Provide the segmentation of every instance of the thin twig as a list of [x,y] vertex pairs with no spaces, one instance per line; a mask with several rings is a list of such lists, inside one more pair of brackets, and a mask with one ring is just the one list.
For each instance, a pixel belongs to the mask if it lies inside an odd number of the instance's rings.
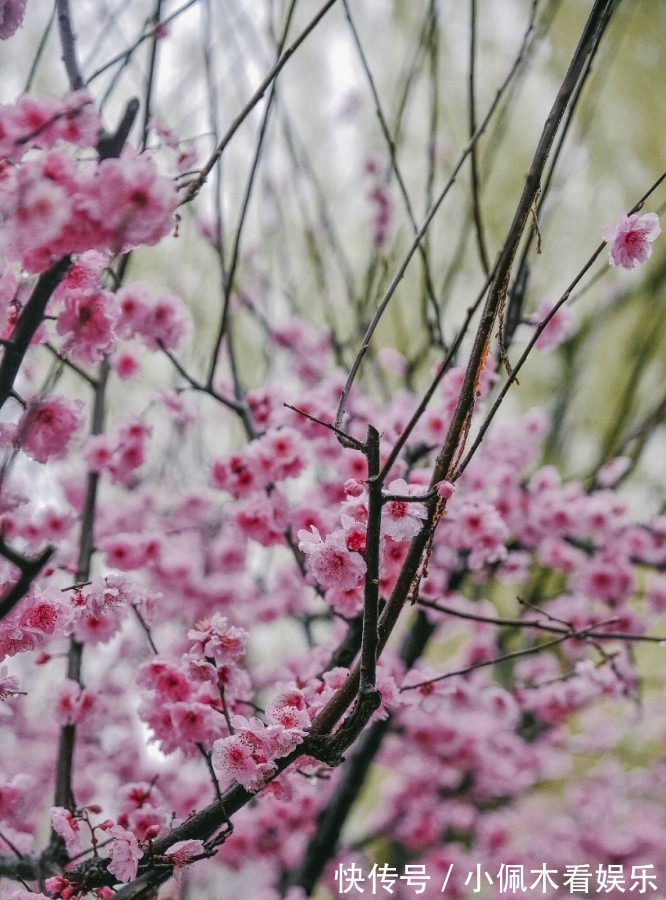
[[[540,335],[557,312],[569,299],[572,292],[592,266],[607,244],[603,241],[596,249],[543,320],[537,325],[521,356],[510,372],[495,401],[480,427],[479,432],[464,458],[453,475],[454,480],[460,477],[478,449],[492,421],[510,388],[516,381],[518,375],[530,354]],[[665,171],[650,187],[631,209],[628,214],[633,214],[642,208],[646,200],[662,183],[666,178]]]
[[342,391],[336,418],[336,425],[340,428],[344,416],[348,397],[362,361],[366,354],[372,337],[388,305],[404,275],[413,256],[428,231],[431,223],[455,181],[464,163],[475,145],[487,128],[507,88],[518,70],[526,47],[530,29],[528,29],[519,53],[504,81],[499,88],[485,116],[461,153],[452,172],[426,216],[414,239],[378,305],[365,333],[360,347],[350,369],[348,377]]
[[181,203],[190,202],[198,193],[238,129],[259,102],[260,102],[269,86],[277,77],[293,54],[307,38],[338,0],[328,0],[297,38],[283,53],[273,66],[240,112],[235,118],[224,136],[218,144],[213,153],[201,169],[198,178],[189,186]]

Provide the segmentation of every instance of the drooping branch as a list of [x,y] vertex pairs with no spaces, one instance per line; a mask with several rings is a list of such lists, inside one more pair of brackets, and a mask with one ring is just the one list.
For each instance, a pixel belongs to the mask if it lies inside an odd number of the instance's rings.
[[285,49],[243,108],[235,118],[196,178],[189,187],[182,202],[190,202],[198,193],[222,155],[226,147],[247,117],[261,100],[272,83],[277,77],[291,57],[317,26],[337,0],[328,0],[291,45]]
[[506,77],[500,86],[486,114],[460,154],[450,175],[424,219],[413,240],[375,310],[349,371],[348,376],[342,391],[336,416],[336,427],[342,427],[347,401],[363,360],[370,346],[371,340],[389,304],[405,274],[410,263],[429,230],[433,220],[457,179],[459,173],[474,147],[485,132],[499,106],[500,102],[519,69],[527,47],[533,24],[530,22],[518,54]]

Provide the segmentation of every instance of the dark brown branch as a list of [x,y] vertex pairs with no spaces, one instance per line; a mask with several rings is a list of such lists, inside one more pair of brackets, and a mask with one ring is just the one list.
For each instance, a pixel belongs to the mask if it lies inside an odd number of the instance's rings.
[[[72,786],[74,753],[76,742],[76,725],[67,724],[62,727],[60,732],[56,768],[54,805],[74,809],[76,805]],[[99,475],[92,472],[88,474],[85,500],[82,514],[76,582],[81,583],[89,580],[92,555],[94,548],[94,525]],[[108,360],[104,359],[100,366],[92,415],[91,434],[96,435],[103,433],[104,423],[104,408],[109,368]],[[83,645],[71,636],[68,657],[67,677],[81,685]],[[51,846],[58,847],[61,843],[61,839],[52,831]]]
[[[372,724],[359,741],[353,752],[345,763],[333,797],[318,819],[316,832],[310,841],[301,863],[290,879],[289,884],[301,886],[309,896],[330,858],[335,854],[342,829],[356,800],[364,786],[370,768],[391,726],[391,721],[388,717]],[[436,627],[419,611],[405,638],[399,654],[408,670],[422,654]]]
[[16,605],[28,592],[32,583],[54,552],[54,547],[48,546],[37,558],[25,557],[13,550],[5,543],[4,538],[0,535],[0,554],[19,569],[21,573],[14,585],[7,590],[0,600],[0,620],[6,617]]
[[[490,272],[490,263],[486,243],[480,203],[480,196],[478,164],[478,148],[475,144],[470,155],[472,210],[479,255],[483,269],[486,275]],[[476,0],[470,0],[470,39],[469,62],[468,97],[468,112],[469,132],[470,136],[474,135],[477,126],[476,115],[476,58],[477,36],[477,17]]]
[[[575,636],[572,632],[572,626],[566,624],[558,625],[550,624],[534,619],[513,619],[501,617],[484,616],[479,614],[467,613],[445,605],[419,598],[418,605],[462,619],[490,624],[509,629],[529,629],[558,634],[566,634],[570,636]],[[630,642],[642,642],[662,644],[666,643],[666,636],[654,636],[631,633],[632,632],[601,631],[595,630],[602,627],[601,623],[585,630],[585,637],[598,639],[619,640]]]
[[65,256],[54,264],[40,276],[20,315],[11,337],[5,344],[0,370],[0,409],[13,392],[13,386],[23,360],[34,335],[43,319],[46,307],[55,289],[64,277],[71,265],[71,256]]
[[376,693],[377,631],[379,608],[379,579],[381,536],[381,520],[383,500],[382,493],[382,482],[378,480],[380,465],[380,436],[376,429],[369,426],[365,451],[368,468],[368,517],[366,535],[366,557],[367,571],[365,579],[363,626],[360,665],[360,685],[359,689],[361,693]]
[[71,89],[75,91],[84,87],[85,83],[80,70],[76,50],[76,41],[69,4],[69,0],[56,0],[57,17],[62,51],[62,57],[67,73]]

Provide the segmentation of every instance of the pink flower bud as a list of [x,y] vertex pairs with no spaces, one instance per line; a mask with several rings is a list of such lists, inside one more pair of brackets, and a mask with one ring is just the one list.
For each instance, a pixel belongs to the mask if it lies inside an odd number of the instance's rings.
[[361,482],[356,479],[352,478],[345,481],[344,488],[345,492],[348,496],[357,497],[361,496],[363,494],[364,488]]
[[449,481],[444,480],[435,485],[436,491],[440,498],[445,499],[449,499],[453,495],[455,488],[454,484]]

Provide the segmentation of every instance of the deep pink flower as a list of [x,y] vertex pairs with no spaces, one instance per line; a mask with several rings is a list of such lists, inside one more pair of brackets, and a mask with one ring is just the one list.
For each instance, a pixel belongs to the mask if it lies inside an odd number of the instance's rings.
[[605,228],[602,232],[602,238],[610,245],[609,252],[609,263],[614,266],[620,265],[627,269],[632,269],[638,264],[647,261],[652,252],[651,244],[661,233],[659,219],[656,213],[648,213],[642,216],[635,214],[628,216],[622,214],[615,225]]
[[115,296],[106,290],[79,290],[73,290],[67,295],[63,312],[59,315],[56,325],[57,333],[66,337],[62,350],[73,360],[90,364],[98,362],[104,354],[109,353],[115,345],[114,325],[117,317]]
[[42,463],[51,458],[60,458],[64,456],[71,440],[81,423],[81,402],[68,400],[60,396],[53,396],[28,407],[19,423],[18,432],[21,448],[35,460]]

